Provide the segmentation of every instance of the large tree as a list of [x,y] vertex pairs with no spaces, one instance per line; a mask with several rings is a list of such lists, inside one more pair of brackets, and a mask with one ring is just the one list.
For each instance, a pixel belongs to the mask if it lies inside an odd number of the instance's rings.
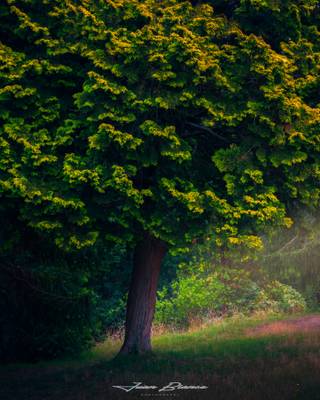
[[[203,237],[213,237],[217,246],[227,243],[260,246],[258,234],[267,224],[291,225],[287,212],[294,201],[316,206],[319,199],[320,112],[317,95],[319,87],[319,19],[316,1],[238,1],[227,11],[226,2],[211,2],[217,11],[205,2],[141,0],[6,0],[0,4],[0,149],[0,213],[9,220],[2,228],[3,254],[16,246],[25,227],[52,241],[66,251],[74,251],[101,241],[124,241],[134,248],[134,267],[128,300],[125,341],[121,352],[143,352],[151,349],[150,334],[161,262],[168,248],[186,250],[193,241]],[[263,16],[274,13],[280,18],[283,6],[296,33],[292,36],[278,23],[270,30]],[[254,23],[256,12],[260,18],[257,29]]]

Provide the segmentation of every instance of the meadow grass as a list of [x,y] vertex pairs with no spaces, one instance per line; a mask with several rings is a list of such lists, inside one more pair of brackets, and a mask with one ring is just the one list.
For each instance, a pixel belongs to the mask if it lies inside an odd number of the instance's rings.
[[267,329],[265,334],[253,335],[249,332],[258,325],[294,318],[276,315],[250,317],[239,316],[218,321],[211,325],[187,332],[163,333],[154,337],[153,342],[154,353],[143,356],[124,356],[114,358],[121,344],[120,340],[108,340],[75,358],[37,364],[1,367],[0,371],[1,377],[0,400],[45,400],[66,400],[77,399],[81,400],[138,399],[145,397],[159,398],[157,391],[135,391],[126,393],[111,386],[117,385],[129,385],[133,382],[142,382],[148,385],[162,386],[174,381],[180,382],[186,385],[206,385],[209,389],[200,391],[176,391],[169,394],[180,399],[201,399],[234,400],[243,399],[320,400],[320,330],[305,332],[270,334]]

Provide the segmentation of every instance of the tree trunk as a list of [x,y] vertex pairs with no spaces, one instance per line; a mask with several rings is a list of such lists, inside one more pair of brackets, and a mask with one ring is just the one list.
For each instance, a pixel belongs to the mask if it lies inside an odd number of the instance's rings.
[[166,252],[166,244],[162,241],[146,233],[143,239],[136,247],[134,255],[132,277],[128,296],[124,343],[119,354],[140,353],[151,351],[151,330],[155,307],[157,286],[162,261]]

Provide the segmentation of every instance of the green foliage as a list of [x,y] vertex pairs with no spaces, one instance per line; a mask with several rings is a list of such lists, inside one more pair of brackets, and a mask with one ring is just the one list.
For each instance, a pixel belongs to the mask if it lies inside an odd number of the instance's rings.
[[206,278],[199,279],[196,275],[176,281],[172,285],[173,298],[168,297],[168,291],[166,287],[158,293],[158,300],[156,308],[156,314],[155,318],[156,322],[160,322],[175,325],[180,325],[184,323],[188,323],[192,318],[203,316],[210,311],[220,312],[226,302],[229,292],[228,288],[214,275]]
[[306,309],[306,304],[305,300],[302,295],[293,288],[289,286],[276,281],[273,281],[266,286],[265,291],[268,298],[275,303],[279,310],[285,312],[293,312],[302,311]]
[[117,328],[123,324],[125,313],[125,299],[128,288],[130,271],[125,248],[119,246],[115,249],[97,248],[75,255],[58,252],[47,244],[41,243],[40,252],[36,249],[32,252],[21,251],[21,254],[11,254],[10,261],[1,257],[0,278],[0,360],[5,361],[36,361],[42,359],[56,358],[62,355],[76,353],[91,346],[94,342],[103,338],[107,329]]
[[217,12],[221,12],[228,15],[228,17],[238,22],[247,33],[253,33],[264,38],[264,40],[279,50],[281,43],[291,41],[297,42],[305,35],[309,33],[309,26],[310,22],[319,23],[319,6],[317,0],[304,0],[300,1],[292,0],[236,0],[232,1],[218,0],[209,0]]
[[[309,204],[318,202],[318,147],[319,110],[312,97],[319,83],[316,62],[319,58],[316,4],[243,1],[236,7],[234,20],[221,17],[208,3],[194,7],[190,2],[171,1],[63,1],[7,0],[0,5],[1,33],[0,101],[1,139],[0,189],[4,212],[13,201],[20,221],[55,242],[57,246],[70,250],[91,246],[98,241],[135,241],[146,230],[176,247],[183,247],[195,238],[208,233],[217,238],[218,245],[230,236],[248,238],[269,223],[287,225],[285,206],[291,197]],[[286,23],[297,27],[299,32],[286,37],[279,30],[290,31],[275,19],[278,29],[270,28],[266,34],[261,35],[274,15],[280,18],[284,9]],[[262,18],[256,32],[250,24],[256,13]],[[271,47],[280,32],[282,50]],[[308,52],[310,63],[303,62]]]
[[[158,299],[155,318],[156,322],[176,326],[187,326],[194,320],[200,321],[223,315],[231,315],[236,313],[248,314],[258,311],[291,313],[306,310],[306,303],[301,294],[291,287],[276,281],[270,282],[266,279],[258,281],[254,281],[250,273],[242,269],[218,268],[211,270],[206,265],[204,274],[203,265],[193,265],[187,273],[181,272],[171,286],[169,291],[166,286],[158,292]],[[199,275],[199,269],[203,271]]]
[[66,353],[75,353],[92,345],[94,337],[98,337],[102,333],[101,324],[97,317],[95,310],[98,298],[94,291],[88,285],[87,274],[78,270],[71,272],[70,268],[74,269],[76,265],[69,265],[61,259],[38,264],[36,272],[31,270],[30,259],[27,267],[22,263],[18,266],[9,265],[0,269],[0,319],[1,323],[0,336],[0,360],[5,361],[34,361],[47,358],[55,358]]

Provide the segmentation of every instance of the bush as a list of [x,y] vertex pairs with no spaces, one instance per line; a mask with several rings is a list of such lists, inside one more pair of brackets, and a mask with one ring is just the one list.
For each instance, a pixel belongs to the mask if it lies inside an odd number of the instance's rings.
[[277,281],[273,281],[267,285],[264,290],[267,296],[270,300],[275,302],[275,304],[279,311],[286,312],[298,312],[302,311],[306,309],[306,302],[302,295],[296,290],[290,286],[281,283]]
[[275,281],[266,284],[265,280],[259,282],[253,281],[249,272],[241,269],[216,269],[212,271],[205,271],[200,267],[195,274],[190,267],[188,273],[180,273],[173,283],[171,293],[166,286],[158,292],[158,300],[156,308],[155,321],[157,323],[186,327],[195,319],[203,320],[211,316],[231,315],[237,313],[249,314],[260,310],[276,312],[293,312],[302,311],[306,308],[306,304],[301,294],[291,287]]
[[188,277],[176,281],[172,283],[173,297],[168,297],[168,290],[165,288],[158,292],[158,298],[155,318],[156,322],[173,324],[178,325],[186,325],[193,316],[204,317],[208,311],[221,312],[224,305],[229,294],[229,288],[220,281],[216,275],[212,275],[201,279],[195,276]]

